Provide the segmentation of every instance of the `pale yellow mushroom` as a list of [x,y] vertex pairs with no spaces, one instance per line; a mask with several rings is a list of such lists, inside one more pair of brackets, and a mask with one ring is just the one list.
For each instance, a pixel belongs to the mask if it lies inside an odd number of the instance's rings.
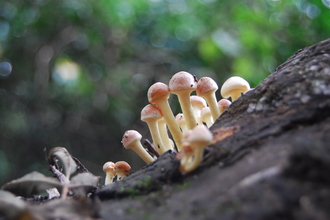
[[149,102],[158,106],[161,110],[163,114],[163,116],[171,133],[175,143],[179,151],[181,151],[181,145],[182,133],[177,123],[176,123],[174,115],[169,105],[168,100],[170,94],[168,86],[166,84],[159,82],[157,82],[150,87],[148,91],[148,98]]
[[154,161],[154,158],[149,155],[142,145],[140,141],[142,137],[142,135],[138,132],[134,130],[129,130],[125,132],[123,137],[122,139],[122,143],[125,149],[131,149],[135,151],[140,157],[143,160],[148,164]]
[[234,101],[242,95],[240,94],[247,92],[249,89],[250,91],[250,86],[248,82],[242,78],[237,76],[233,76],[226,80],[222,86],[221,91],[221,95],[222,97],[228,99],[230,96],[232,100],[232,102]]
[[193,129],[197,124],[196,120],[195,119],[194,114],[190,101],[190,94],[197,89],[197,84],[194,76],[187,72],[182,71],[173,75],[169,82],[169,88],[170,92],[176,95],[177,95],[182,111],[184,115],[185,119],[188,129]]

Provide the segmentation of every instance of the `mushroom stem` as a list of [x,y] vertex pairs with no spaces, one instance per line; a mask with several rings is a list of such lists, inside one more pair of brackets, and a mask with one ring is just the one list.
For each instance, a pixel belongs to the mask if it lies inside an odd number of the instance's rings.
[[173,142],[169,137],[168,135],[167,126],[164,118],[160,118],[162,119],[158,120],[158,125],[159,131],[161,138],[162,141],[166,150],[171,150],[169,149],[173,150],[174,149]]
[[158,123],[156,122],[149,122],[148,124],[147,122],[150,131],[153,142],[153,144],[160,155],[167,151],[167,149],[165,148],[160,136],[158,125]]
[[201,111],[201,116],[202,122],[206,123],[206,124],[208,128],[212,126],[214,122],[213,118],[210,111],[209,107],[204,107]]
[[190,130],[194,128],[197,124],[194,114],[191,104],[190,99],[190,92],[188,93],[183,93],[177,94],[180,105],[185,118],[186,124],[188,129]]
[[181,151],[182,147],[181,149],[182,142],[181,144],[182,133],[178,125],[175,120],[175,118],[169,105],[168,102],[161,102],[157,103],[157,105],[162,111],[163,112],[163,116],[171,133],[175,143],[179,151]]
[[204,97],[204,98],[208,104],[209,107],[214,121],[217,120],[220,115],[220,113],[217,103],[215,93],[210,93],[209,95],[205,96]]

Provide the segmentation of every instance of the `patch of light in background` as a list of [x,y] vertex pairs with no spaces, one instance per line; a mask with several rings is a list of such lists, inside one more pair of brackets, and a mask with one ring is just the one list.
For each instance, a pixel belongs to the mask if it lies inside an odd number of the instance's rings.
[[0,21],[0,41],[2,41],[6,39],[10,29],[10,25],[9,24],[7,21]]
[[8,62],[0,62],[0,76],[2,77],[6,77],[11,73],[12,69],[12,67],[10,63]]
[[322,0],[323,4],[327,7],[330,8],[330,0]]
[[175,35],[178,40],[182,41],[186,41],[191,39],[192,37],[193,30],[192,29],[189,25],[182,25],[178,26],[175,30]]
[[120,2],[116,7],[116,11],[117,13],[121,18],[128,19],[134,16],[135,14],[135,12],[133,8],[129,2],[124,1],[120,1]]
[[206,5],[209,4],[216,2],[218,0],[198,0],[199,2]]
[[80,74],[80,68],[78,64],[68,59],[61,59],[55,63],[53,74],[52,73],[53,78],[57,83],[62,84],[68,84],[70,85],[75,84]]
[[[305,0],[294,0],[294,2],[297,7],[300,11],[305,13],[306,15],[312,19],[316,18],[320,13],[321,11],[318,6],[309,2]],[[328,0],[323,0],[323,3],[328,2],[330,1]]]
[[214,33],[213,31],[212,38],[213,40],[219,48],[220,49],[226,54],[234,57],[239,55],[240,50],[240,46],[239,42],[234,35],[222,29],[217,29]]
[[175,14],[183,14],[187,9],[187,5],[185,1],[183,0],[169,0],[169,4],[168,7],[171,12]]

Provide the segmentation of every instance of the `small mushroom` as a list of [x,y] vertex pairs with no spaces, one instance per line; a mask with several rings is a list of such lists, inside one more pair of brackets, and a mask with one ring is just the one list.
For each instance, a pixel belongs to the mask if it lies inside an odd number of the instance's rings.
[[209,107],[204,107],[201,111],[201,118],[202,122],[204,122],[205,123],[207,127],[211,127],[213,125],[214,121]]
[[166,150],[162,141],[161,138],[158,125],[158,120],[159,120],[164,117],[163,116],[162,113],[160,109],[154,105],[150,104],[149,104],[143,108],[141,112],[141,120],[147,123],[153,142],[153,144],[160,155],[167,151]]
[[140,141],[142,137],[142,135],[138,132],[134,130],[129,130],[125,132],[123,137],[122,139],[122,143],[125,149],[131,149],[135,151],[141,158],[143,160],[148,164],[154,161],[154,158],[150,156],[147,152],[143,147]]
[[217,84],[212,78],[208,77],[203,77],[198,81],[197,85],[197,89],[196,91],[198,96],[199,96],[203,97],[206,101],[209,107],[214,121],[217,120],[220,115],[220,112],[217,103],[217,101],[215,93],[218,89],[218,85]]
[[181,108],[185,118],[188,129],[193,129],[197,124],[196,120],[195,119],[194,114],[190,101],[190,94],[194,91],[196,90],[197,86],[194,76],[187,72],[182,71],[173,75],[169,82],[169,88],[170,92],[176,95],[177,95]]
[[184,133],[183,132],[182,145],[182,151],[180,153],[184,154],[183,155],[180,161],[181,165],[183,165],[190,162],[193,158],[193,157],[195,150],[195,149],[188,141],[189,136],[192,132],[192,130],[189,130]]
[[183,133],[187,131],[188,129],[185,119],[185,117],[183,113],[178,113],[175,118],[176,121],[180,128],[182,132]]
[[116,164],[110,161],[108,162],[106,162],[103,166],[103,170],[106,174],[105,181],[105,185],[107,185],[113,182],[113,180],[116,175],[116,173],[114,169],[115,165]]
[[168,100],[170,94],[168,86],[166,84],[159,82],[157,82],[150,87],[148,91],[148,98],[149,102],[158,106],[161,110],[163,114],[163,116],[171,133],[175,143],[179,151],[181,151],[181,143],[182,133],[177,123],[176,123],[174,115],[169,105]]
[[218,105],[220,112],[221,115],[231,104],[231,102],[227,99],[222,99],[218,101]]
[[221,95],[222,97],[228,99],[230,96],[232,100],[232,102],[234,101],[242,95],[240,94],[247,92],[250,88],[250,86],[248,82],[242,78],[237,76],[233,76],[226,80],[222,86],[221,91]]
[[131,167],[127,162],[123,161],[119,161],[115,163],[114,169],[117,175],[117,179],[118,181],[123,179],[124,177],[130,173],[131,169]]
[[192,162],[181,164],[179,169],[183,174],[188,173],[192,171],[198,167],[203,158],[203,156],[204,148],[209,145],[213,143],[213,136],[212,134],[206,126],[202,125],[197,125],[192,131],[188,138],[188,141],[195,149]]
[[198,125],[202,124],[201,115],[201,110],[208,105],[205,100],[205,99],[199,96],[193,95],[194,96],[190,96],[190,101],[193,109],[194,115]]

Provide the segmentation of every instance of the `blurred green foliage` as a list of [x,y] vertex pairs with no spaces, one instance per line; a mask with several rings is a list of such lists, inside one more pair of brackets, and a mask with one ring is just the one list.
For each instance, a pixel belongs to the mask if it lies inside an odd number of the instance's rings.
[[[185,70],[199,77],[210,76],[220,84],[231,75],[238,75],[246,79],[254,87],[297,50],[325,39],[330,35],[330,0],[324,0],[191,0],[62,0],[57,1],[45,0],[13,0],[0,2],[0,141],[0,184],[21,176],[33,170],[47,173],[47,166],[43,159],[45,148],[49,150],[56,146],[66,147],[72,155],[80,159],[88,169],[98,175],[102,175],[101,167],[105,161],[127,160],[135,170],[144,164],[133,152],[124,151],[120,143],[122,135],[126,129],[137,129],[145,138],[149,135],[145,124],[139,120],[141,110],[148,102],[146,96],[147,88],[157,81],[168,83],[170,77],[178,71]],[[172,106],[175,113],[179,111],[176,100],[172,100]]]

